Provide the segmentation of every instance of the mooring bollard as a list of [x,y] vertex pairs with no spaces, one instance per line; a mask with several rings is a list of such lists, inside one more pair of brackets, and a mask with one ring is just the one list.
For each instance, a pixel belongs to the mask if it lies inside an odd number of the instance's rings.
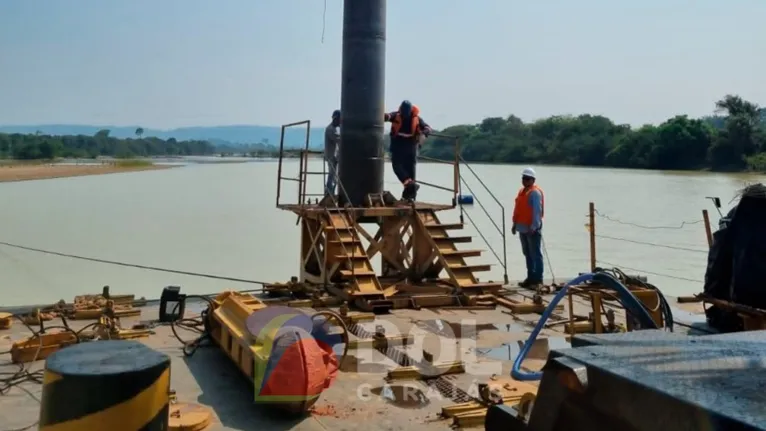
[[46,359],[39,426],[43,430],[134,431],[163,431],[168,429],[170,389],[170,357],[135,341],[98,341],[73,345],[55,353]]

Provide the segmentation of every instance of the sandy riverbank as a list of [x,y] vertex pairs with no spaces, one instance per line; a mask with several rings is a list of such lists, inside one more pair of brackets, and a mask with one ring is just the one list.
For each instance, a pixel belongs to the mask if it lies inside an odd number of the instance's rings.
[[10,182],[58,178],[130,172],[164,169],[172,168],[178,166],[170,165],[126,165],[122,166],[118,165],[105,163],[98,165],[64,165],[42,164],[33,164],[27,165],[21,164],[4,166],[0,164],[0,182]]

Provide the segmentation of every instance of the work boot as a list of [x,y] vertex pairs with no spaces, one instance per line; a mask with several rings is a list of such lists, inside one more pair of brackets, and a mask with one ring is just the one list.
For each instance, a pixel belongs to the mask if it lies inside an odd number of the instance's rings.
[[417,193],[420,187],[418,183],[414,182],[410,184],[412,188],[411,196],[411,200],[414,201],[416,200]]
[[402,199],[408,201],[414,201],[416,198],[417,192],[420,186],[414,182],[409,182],[404,188],[402,195]]
[[411,184],[413,183],[409,183],[405,185],[404,185],[401,197],[402,202],[403,201],[407,201],[411,200],[412,191]]
[[531,282],[529,278],[528,278],[523,281],[519,282],[518,285],[519,287],[523,287],[525,288],[530,286],[531,284]]

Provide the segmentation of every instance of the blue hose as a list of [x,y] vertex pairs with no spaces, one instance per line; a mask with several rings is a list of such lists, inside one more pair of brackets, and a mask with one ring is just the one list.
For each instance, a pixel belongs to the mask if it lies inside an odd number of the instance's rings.
[[606,273],[599,272],[583,274],[565,284],[554,297],[547,307],[516,358],[511,369],[511,376],[515,379],[521,381],[536,381],[542,378],[542,372],[532,372],[526,373],[521,371],[521,366],[537,337],[557,305],[566,294],[570,286],[581,284],[588,281],[596,281],[616,291],[626,309],[626,311],[637,318],[642,327],[656,329],[657,325],[641,302],[623,285],[617,279]]
[[521,349],[513,364],[511,371],[511,376],[515,379],[521,381],[534,381],[542,379],[542,372],[535,372],[525,373],[520,370],[522,363],[525,359],[537,337],[555,308],[561,300],[565,296],[567,291],[570,286],[580,284],[593,279],[593,273],[587,273],[567,282],[557,293],[543,312],[540,319],[527,340]]
[[622,304],[628,315],[638,319],[639,329],[657,329],[659,328],[644,304],[639,300],[635,296],[631,291],[616,278],[610,274],[603,272],[598,272],[593,275],[593,281],[616,291]]

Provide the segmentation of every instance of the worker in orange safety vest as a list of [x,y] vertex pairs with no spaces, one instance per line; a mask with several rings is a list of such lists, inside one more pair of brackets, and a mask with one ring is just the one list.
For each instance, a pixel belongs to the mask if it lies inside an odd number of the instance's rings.
[[423,137],[428,135],[432,129],[420,116],[419,108],[407,100],[401,103],[398,111],[385,114],[384,121],[391,123],[390,136],[390,144],[391,160],[394,172],[403,186],[402,200],[415,201],[419,186],[416,181],[416,168],[419,148]]
[[544,213],[544,195],[542,189],[536,185],[536,174],[533,168],[529,167],[522,171],[522,187],[517,194],[513,214],[512,235],[519,234],[523,254],[526,260],[527,278],[518,285],[522,287],[530,287],[542,284],[544,271],[544,266],[542,244],[542,229]]

